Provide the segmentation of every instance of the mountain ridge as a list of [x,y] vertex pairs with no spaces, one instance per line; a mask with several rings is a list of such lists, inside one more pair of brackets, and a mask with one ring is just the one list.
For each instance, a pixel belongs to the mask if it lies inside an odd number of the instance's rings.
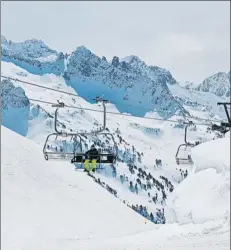
[[[52,49],[41,40],[34,39],[29,39],[23,42],[15,43],[1,36],[2,44],[2,61],[11,62],[33,74],[39,75],[50,74],[54,74],[58,76],[63,76],[66,84],[74,88],[87,102],[97,96],[102,96],[117,104],[118,111],[144,116],[146,113],[159,110],[158,115],[164,118],[168,118],[178,113],[182,115],[189,114],[185,109],[178,97],[172,92],[170,87],[179,85],[187,89],[202,92],[209,92],[224,98],[230,97],[230,73],[219,73],[207,78],[200,84],[196,86],[191,82],[181,85],[176,80],[168,70],[152,65],[148,65],[137,56],[132,55],[122,58],[114,56],[111,62],[107,61],[106,57],[99,57],[83,45],[79,46],[69,55]],[[222,74],[222,78],[218,76]]]
[[[169,71],[155,66],[148,66],[137,57],[135,61],[127,62],[120,62],[118,57],[114,57],[110,64],[105,57],[100,58],[83,45],[76,48],[69,56],[51,49],[40,40],[32,39],[19,43],[9,42],[2,36],[2,61],[11,62],[18,66],[27,70],[28,72],[39,75],[50,73],[64,77],[67,85],[71,85],[75,90],[79,92],[82,97],[88,100],[86,92],[91,95],[91,99],[97,95],[102,95],[114,102],[121,103],[117,106],[121,112],[127,112],[133,114],[145,115],[148,112],[154,110],[160,110],[159,116],[166,118],[173,115],[177,112],[186,113],[184,109],[172,95],[168,88],[168,84],[176,84],[176,81]],[[128,108],[129,105],[138,106],[140,110],[132,108]],[[87,90],[85,83],[87,80]]]

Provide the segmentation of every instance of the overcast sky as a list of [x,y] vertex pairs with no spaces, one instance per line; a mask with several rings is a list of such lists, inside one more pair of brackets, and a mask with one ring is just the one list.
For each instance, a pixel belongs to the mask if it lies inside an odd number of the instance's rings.
[[42,39],[50,47],[59,51],[70,53],[78,46],[84,45],[99,56],[106,56],[109,61],[115,55],[121,58],[130,55],[137,55],[149,65],[155,65],[168,69],[178,81],[186,80],[200,82],[206,77],[220,71],[228,72],[230,68],[230,1],[182,2],[142,2],[70,2],[65,1],[55,2],[31,2],[1,2],[1,34],[13,41],[17,42],[32,38]]

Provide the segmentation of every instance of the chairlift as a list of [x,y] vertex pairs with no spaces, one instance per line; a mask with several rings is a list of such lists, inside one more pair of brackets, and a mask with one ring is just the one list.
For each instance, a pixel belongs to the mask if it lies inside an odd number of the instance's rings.
[[[106,108],[105,103],[109,102],[107,101],[109,100],[105,100],[100,97],[96,97],[94,100],[97,102],[101,102],[103,105],[103,127],[99,129],[101,130],[92,131],[88,133],[78,133],[79,136],[90,137],[96,137],[95,140],[92,140],[93,142],[98,139],[99,141],[98,137],[102,136],[105,137],[109,137],[109,141],[111,141],[113,145],[111,146],[111,150],[104,147],[99,146],[98,151],[99,149],[99,153],[96,157],[96,162],[100,164],[99,165],[108,163],[113,164],[116,162],[118,152],[118,148],[114,138],[113,134],[112,134],[108,132],[102,132],[106,130]],[[85,154],[85,152],[79,153],[81,152],[77,152],[71,161],[71,163],[84,163],[85,159],[86,159]]]
[[[107,137],[108,141],[112,142],[110,149],[106,148],[99,145],[100,152],[97,158],[97,162],[100,166],[107,163],[114,164],[117,158],[118,150],[114,137],[110,132],[104,132],[106,128],[106,108],[105,103],[108,101],[98,97],[95,100],[102,103],[104,111],[103,122],[103,127],[98,130],[84,133],[83,132],[69,133],[64,132],[58,130],[57,124],[58,122],[57,117],[59,108],[63,108],[65,106],[64,103],[57,101],[59,103],[51,106],[56,107],[55,113],[54,124],[55,133],[49,134],[46,139],[43,149],[43,153],[46,160],[54,159],[61,160],[67,160],[72,163],[83,164],[85,160],[85,154],[88,148],[84,148],[85,142],[85,138],[92,137],[92,144],[96,141],[104,141],[99,139],[100,136]],[[63,146],[63,150],[57,150],[59,146]],[[53,138],[53,142],[52,147],[49,146]],[[69,139],[69,143],[66,143],[66,147],[64,147],[65,141],[67,142]]]
[[57,123],[57,119],[58,109],[62,107],[64,107],[64,103],[58,102],[59,103],[51,106],[56,107],[54,125],[55,133],[52,133],[47,136],[43,149],[43,152],[45,160],[66,160],[70,161],[74,156],[77,151],[83,152],[82,151],[82,138],[76,133],[68,133],[61,131],[58,130]]
[[[104,133],[100,132],[102,133],[94,133],[96,134],[90,133],[85,133],[79,134],[80,136],[82,135],[90,137],[94,137],[98,140],[100,136],[106,137],[110,137],[110,142],[111,140],[112,144],[110,148],[105,147],[101,147],[101,145],[97,146],[97,144],[93,142],[96,140],[92,139],[92,143],[96,144],[96,147],[98,151],[99,152],[97,156],[95,156],[96,160],[96,162],[100,164],[104,164],[109,163],[114,164],[116,160],[118,151],[116,143],[112,134],[110,133]],[[81,152],[76,152],[72,160],[71,159],[71,163],[84,163],[85,159],[86,159],[85,152],[79,153]],[[93,154],[92,157],[94,158]],[[99,141],[104,141],[102,140],[101,140]]]
[[199,141],[195,142],[196,143],[191,143],[187,141],[187,135],[188,127],[194,125],[190,120],[189,123],[186,124],[185,128],[185,132],[184,139],[185,143],[180,145],[179,146],[178,148],[175,156],[176,162],[178,165],[181,164],[193,164],[193,161],[191,155],[191,148],[192,148],[199,144]]

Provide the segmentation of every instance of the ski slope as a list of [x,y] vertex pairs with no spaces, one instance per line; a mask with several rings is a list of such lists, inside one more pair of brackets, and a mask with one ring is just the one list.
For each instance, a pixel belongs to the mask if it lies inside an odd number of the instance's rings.
[[149,222],[128,208],[95,183],[85,173],[75,172],[72,165],[68,163],[46,162],[43,157],[40,147],[33,142],[1,126],[2,164],[1,172],[2,190],[2,249],[6,250],[10,249],[37,250],[59,250],[63,249],[74,250],[78,249],[85,250],[132,250],[139,249],[146,250],[159,249],[166,250],[191,249],[216,250],[229,250],[229,228],[226,223],[225,230],[221,230],[223,225],[216,230],[216,224],[210,222],[202,224],[186,224],[181,226],[177,224],[155,225]]

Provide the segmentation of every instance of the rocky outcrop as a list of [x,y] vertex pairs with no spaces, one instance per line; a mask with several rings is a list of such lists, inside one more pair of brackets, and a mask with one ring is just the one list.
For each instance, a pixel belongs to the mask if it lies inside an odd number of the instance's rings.
[[9,80],[2,80],[1,85],[1,114],[2,124],[8,128],[24,136],[27,134],[28,128],[28,120],[29,116],[30,104],[29,100],[25,94],[24,90],[23,89],[19,87],[15,87]]

